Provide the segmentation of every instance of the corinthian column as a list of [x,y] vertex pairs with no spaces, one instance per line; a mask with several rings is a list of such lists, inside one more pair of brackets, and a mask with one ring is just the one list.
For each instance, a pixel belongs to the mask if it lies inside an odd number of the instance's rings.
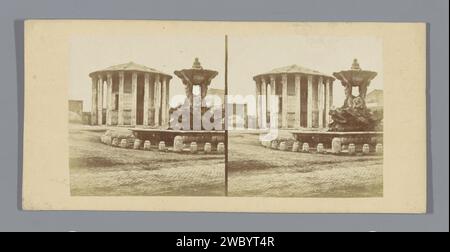
[[282,76],[282,128],[288,128],[288,94],[287,89],[288,81],[288,77],[286,74]]
[[307,128],[312,128],[313,116],[312,109],[313,111],[313,76],[309,75],[311,76],[308,76],[308,86],[307,97],[308,95],[307,104]]
[[124,118],[123,114],[124,108],[124,72],[119,72],[119,93],[118,112],[118,125],[124,125]]
[[323,128],[324,126],[324,115],[323,117],[324,109],[324,88],[323,77],[321,77],[319,78],[318,87],[318,101],[319,117],[318,121],[319,125],[319,128]]
[[98,125],[103,125],[103,77],[100,75],[98,78],[98,97],[97,102],[98,108],[97,106],[98,111],[97,113]]
[[262,99],[261,106],[261,122],[260,127],[263,129],[265,129],[267,125],[267,84],[265,79],[263,78],[265,77],[261,77],[261,101]]
[[113,101],[112,94],[113,83],[112,79],[112,75],[113,74],[109,73],[107,75],[107,103],[106,120],[106,124],[108,125],[112,125],[112,114],[113,106],[114,106],[112,102]]
[[145,73],[144,78],[145,78],[144,83],[144,102],[143,106],[144,110],[143,115],[143,125],[147,126],[148,124],[149,126],[148,114],[149,116],[149,104],[150,92],[150,88],[149,77],[150,79],[149,73]]
[[270,82],[271,90],[271,94],[269,95],[273,96],[270,98],[270,110],[273,110],[271,109],[279,104],[273,104],[273,98],[271,98],[277,95],[276,94],[276,81],[275,76],[270,76]]
[[296,93],[295,100],[296,101],[295,108],[295,128],[299,128],[301,124],[301,77],[298,73],[295,77],[295,95]]
[[275,76],[270,76],[270,80],[271,92],[270,100],[269,105],[270,103],[270,121],[271,127],[279,127],[279,106],[278,101],[276,95],[276,80]]
[[132,99],[131,118],[131,124],[132,126],[136,126],[137,122],[136,123],[137,105],[137,84],[138,74],[135,72],[133,72],[132,75]]
[[270,76],[271,93],[272,96],[275,96],[276,94],[276,81],[275,76]]
[[168,115],[167,106],[167,77],[163,77],[163,80],[161,84],[161,116],[162,120],[161,125],[164,126],[166,125],[167,121],[167,113]]
[[91,114],[91,125],[95,125],[98,123],[97,118],[97,112],[98,108],[97,101],[98,96],[97,92],[98,82],[97,77],[91,77],[92,83],[92,95]]
[[166,87],[166,94],[165,98],[166,102],[166,126],[169,127],[170,119],[170,79],[168,76],[165,83]]
[[155,75],[154,90],[154,106],[155,110],[154,117],[154,122],[155,126],[159,126],[160,124],[160,119],[161,95],[161,88],[160,77],[159,75]]
[[332,90],[331,82],[329,78],[327,78],[326,83],[326,100],[325,117],[325,123],[327,128],[330,122],[330,114],[329,116],[330,109],[332,105],[331,92],[332,92],[331,88]]
[[257,80],[255,80],[256,88],[256,113],[257,127],[261,127],[260,118],[261,120],[261,83]]

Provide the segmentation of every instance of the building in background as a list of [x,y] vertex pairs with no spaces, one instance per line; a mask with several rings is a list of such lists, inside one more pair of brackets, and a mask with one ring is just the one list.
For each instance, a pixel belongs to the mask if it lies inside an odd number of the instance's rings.
[[83,123],[83,101],[81,100],[69,100],[69,122],[71,123],[75,123],[79,124]]
[[232,115],[229,120],[230,126],[234,129],[245,129],[249,127],[249,117],[248,104],[244,102],[236,102],[232,103],[229,103],[230,106],[229,106],[231,114]]
[[[249,127],[249,120],[253,120],[253,117],[249,115],[248,106],[247,102],[243,101],[232,101],[228,100],[229,117],[229,126],[235,129],[244,129]],[[207,102],[211,107],[211,105],[215,106],[219,106],[218,100],[210,99],[215,96],[221,99],[221,104],[223,104],[225,97],[225,90],[221,89],[209,89],[208,93]]]
[[[207,102],[208,106],[212,107],[212,106],[216,107],[223,106],[225,99],[225,90],[223,89],[213,88],[209,88],[206,100],[207,100]],[[218,100],[219,99],[221,100]]]
[[384,102],[383,97],[383,90],[377,89],[375,89],[367,94],[366,99],[366,107],[374,111],[383,111],[383,106]]

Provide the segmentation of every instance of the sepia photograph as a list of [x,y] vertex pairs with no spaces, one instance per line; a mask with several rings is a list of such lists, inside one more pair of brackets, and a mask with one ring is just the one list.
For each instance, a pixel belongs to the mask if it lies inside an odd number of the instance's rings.
[[[91,21],[49,20],[30,20],[26,26],[26,102],[24,205],[26,209],[111,210],[263,212],[424,212],[426,201],[426,168],[424,103],[425,63],[425,28],[424,24],[352,23],[146,21],[95,20]],[[32,95],[46,91],[46,100]]]
[[[224,37],[212,36],[182,36],[178,37],[162,32],[158,34],[148,33],[140,36],[124,37],[117,35],[105,36],[73,37],[70,42],[69,135],[70,154],[69,159],[71,196],[225,196],[225,132],[222,120],[224,111],[223,101],[225,93],[224,84]],[[209,125],[198,124],[197,115],[210,119],[219,118],[218,123]]]
[[382,41],[374,37],[335,37],[325,36],[262,36],[230,37],[230,99],[235,101],[238,107],[236,116],[239,123],[230,124],[229,142],[229,196],[287,197],[383,197],[383,78]]
[[338,0],[222,1],[200,0],[78,0],[2,1],[0,55],[2,74],[1,109],[0,232],[162,232],[151,236],[151,244],[177,249],[254,248],[283,250],[299,242],[294,232],[383,232],[448,231],[448,101],[448,0]]

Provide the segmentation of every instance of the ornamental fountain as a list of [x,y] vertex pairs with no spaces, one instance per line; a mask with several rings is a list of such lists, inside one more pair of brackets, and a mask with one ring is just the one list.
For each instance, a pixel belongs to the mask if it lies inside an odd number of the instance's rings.
[[[200,62],[198,58],[195,58],[192,68],[179,70],[174,72],[175,75],[180,78],[185,86],[185,90],[186,96],[188,101],[192,104],[194,103],[194,97],[199,95],[202,100],[206,98],[209,86],[211,82],[218,74],[218,72],[213,70],[205,69],[202,67]],[[194,94],[194,87],[196,86],[200,88],[200,94]]]
[[[212,80],[218,75],[217,71],[202,68],[198,58],[195,58],[192,68],[175,71],[174,74],[181,79],[185,89],[186,99],[185,103],[177,108],[176,109],[183,114],[189,114],[189,127],[186,129],[186,125],[182,124],[181,118],[176,118],[180,120],[176,122],[171,122],[172,127],[176,125],[180,128],[187,130],[205,130],[204,124],[201,119],[211,108],[208,108],[204,102],[207,95],[209,86]],[[219,126],[218,128],[222,129],[224,128]]]
[[[377,76],[376,72],[364,70],[360,68],[358,61],[354,59],[351,69],[333,73],[333,76],[340,80],[344,88],[345,96],[345,100],[343,106],[339,108],[330,110],[329,115],[332,120],[325,131],[311,131],[303,130],[291,132],[298,142],[311,144],[315,146],[322,144],[327,148],[330,148],[332,153],[340,153],[344,146],[356,146],[358,150],[367,150],[368,148],[379,151],[383,142],[383,127],[382,122],[383,118],[382,113],[371,111],[366,105],[365,99],[367,94],[367,89],[373,79]],[[357,87],[359,92],[357,96],[353,96],[353,87]]]
[[[365,100],[367,93],[367,89],[371,81],[377,76],[376,72],[364,70],[361,69],[356,58],[353,62],[351,69],[333,73],[333,76],[340,80],[345,90],[345,100],[343,106],[335,110],[330,110],[330,115],[332,119],[330,126],[330,131],[342,132],[357,131],[382,131],[382,127],[381,123],[382,119],[382,114],[374,113],[367,108]],[[354,87],[357,87],[359,92],[358,96],[354,96],[352,91]]]
[[[119,147],[149,150],[153,147],[162,151],[185,152],[198,153],[201,149],[206,154],[211,152],[224,153],[225,149],[225,136],[223,114],[224,116],[224,106],[219,109],[212,107],[208,107],[205,101],[211,81],[218,75],[217,71],[207,69],[203,69],[197,57],[193,64],[192,68],[179,70],[174,72],[176,76],[180,78],[185,88],[186,98],[184,104],[167,112],[170,117],[170,124],[169,128],[160,128],[156,129],[144,128],[133,128],[129,129],[132,133],[132,137],[127,137],[127,140]],[[114,133],[109,132],[101,138],[104,143],[113,143],[114,138],[125,138],[122,136],[115,136]]]

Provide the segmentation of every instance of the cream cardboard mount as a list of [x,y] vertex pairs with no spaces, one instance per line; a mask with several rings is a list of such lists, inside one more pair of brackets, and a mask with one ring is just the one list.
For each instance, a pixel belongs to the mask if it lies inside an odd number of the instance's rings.
[[[138,211],[323,213],[425,213],[427,204],[426,107],[426,25],[421,23],[344,23],[236,22],[69,20],[27,20],[25,24],[25,97],[23,167],[23,209],[32,211],[53,210]],[[233,114],[243,108],[244,116],[233,116],[233,126],[241,120],[244,124],[239,130],[229,129],[226,140],[223,133],[196,134],[171,129],[171,116],[182,109],[183,102],[214,95],[224,99],[225,94],[260,97],[254,100],[234,101]],[[327,126],[348,112],[362,107],[382,111],[382,146],[356,137],[339,137],[339,132],[329,132]],[[258,135],[276,122],[277,136],[272,139],[260,139]],[[368,70],[378,73],[361,83],[356,72]],[[328,134],[340,139],[338,153],[329,138],[322,138]],[[209,103],[198,110],[201,115],[213,105]],[[229,107],[218,103],[218,111]],[[338,109],[339,113],[332,117],[326,116]]]

